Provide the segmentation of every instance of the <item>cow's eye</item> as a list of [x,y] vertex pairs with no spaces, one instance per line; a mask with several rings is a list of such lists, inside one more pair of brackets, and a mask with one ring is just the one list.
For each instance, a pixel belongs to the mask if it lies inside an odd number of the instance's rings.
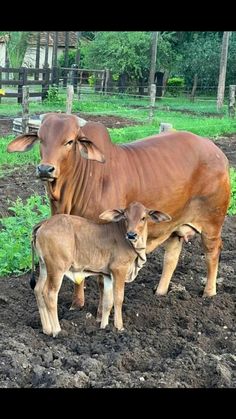
[[66,142],[68,143],[65,143],[65,146],[71,146],[73,144],[73,140],[69,140],[69,141]]

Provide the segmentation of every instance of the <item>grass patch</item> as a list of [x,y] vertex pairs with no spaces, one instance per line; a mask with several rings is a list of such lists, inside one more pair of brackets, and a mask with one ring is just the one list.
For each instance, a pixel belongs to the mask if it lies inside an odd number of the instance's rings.
[[10,141],[15,137],[13,136],[8,136],[0,138],[0,175],[1,173],[1,166],[4,165],[13,165],[36,164],[38,163],[40,159],[39,152],[39,148],[38,144],[34,146],[34,148],[27,152],[22,152],[8,153],[7,150],[7,146]]
[[234,168],[230,168],[230,172],[231,190],[231,198],[229,207],[228,212],[229,215],[236,215],[236,171]]

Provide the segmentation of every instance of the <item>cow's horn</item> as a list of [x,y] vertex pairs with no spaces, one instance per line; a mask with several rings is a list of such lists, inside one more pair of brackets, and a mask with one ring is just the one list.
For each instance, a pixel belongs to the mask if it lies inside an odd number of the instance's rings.
[[80,127],[84,126],[87,122],[87,121],[82,118],[81,118],[77,116],[77,119]]

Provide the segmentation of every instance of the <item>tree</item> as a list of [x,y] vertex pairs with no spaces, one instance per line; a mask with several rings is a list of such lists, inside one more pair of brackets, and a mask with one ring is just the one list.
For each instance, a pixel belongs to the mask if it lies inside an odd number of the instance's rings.
[[154,83],[156,68],[157,47],[158,42],[158,38],[159,32],[153,32],[152,34],[151,53],[151,60],[149,78],[149,86]]
[[76,50],[75,63],[79,68],[80,62],[80,52],[81,36],[81,32],[77,32],[77,43]]
[[223,105],[224,98],[225,84],[226,75],[227,61],[228,52],[229,40],[231,32],[226,32],[226,30],[223,34],[222,43],[221,55],[220,64],[219,80],[218,84],[217,101],[217,110],[219,111],[220,109]]
[[175,64],[172,70],[173,73],[184,77],[186,86],[192,86],[192,95],[194,95],[197,87],[197,83],[201,82],[201,86],[212,89],[212,87],[216,85],[217,77],[218,65],[220,46],[220,38],[218,33],[211,33],[207,34],[203,32],[196,32],[190,37],[190,41],[185,41],[182,45],[178,47],[178,54],[176,57]]
[[44,67],[47,68],[49,67],[48,58],[49,42],[49,37],[50,35],[48,31],[46,34],[46,38],[45,53],[45,58]]
[[8,32],[9,37],[6,45],[9,59],[10,63],[11,66],[15,68],[22,66],[27,48],[28,44],[28,40],[30,35],[30,32]]

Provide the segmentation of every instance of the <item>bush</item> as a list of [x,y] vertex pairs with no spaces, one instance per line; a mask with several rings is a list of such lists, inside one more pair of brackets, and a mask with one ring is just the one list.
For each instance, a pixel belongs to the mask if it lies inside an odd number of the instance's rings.
[[169,78],[167,84],[167,92],[169,93],[173,96],[177,96],[181,95],[183,90],[184,84],[184,78],[180,77],[171,77],[173,78]]
[[7,275],[11,273],[19,274],[30,269],[31,265],[31,234],[33,226],[42,220],[49,217],[50,211],[47,199],[37,195],[29,197],[25,205],[20,198],[9,208],[15,215],[0,219],[0,275]]
[[57,86],[52,86],[54,85],[50,86],[48,91],[47,93],[47,97],[45,101],[48,103],[53,104],[62,104],[64,103],[64,99],[59,96],[59,91]]

